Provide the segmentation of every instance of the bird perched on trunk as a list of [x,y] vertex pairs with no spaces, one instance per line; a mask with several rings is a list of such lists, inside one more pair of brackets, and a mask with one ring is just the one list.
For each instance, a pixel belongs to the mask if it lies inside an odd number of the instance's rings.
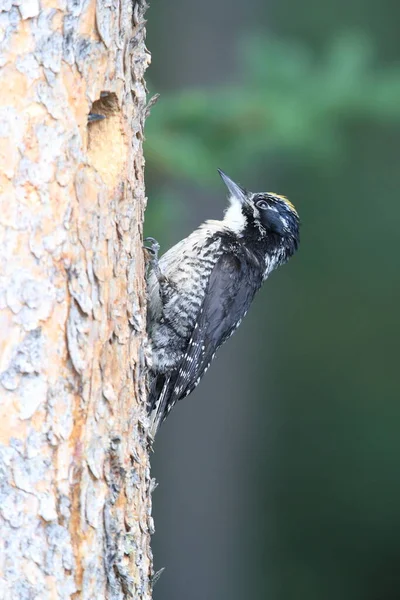
[[193,391],[208,368],[218,349],[234,332],[247,312],[255,294],[272,271],[291,257],[299,245],[299,217],[294,207],[285,197],[270,193],[252,193],[241,187],[219,170],[220,175],[229,191],[229,206],[222,221],[209,220],[169,250],[158,260],[159,244],[152,238],[147,238],[151,245],[147,249],[151,257],[151,268],[148,279],[148,329],[152,350],[152,362],[148,408],[151,422],[150,433],[153,438],[175,404]]

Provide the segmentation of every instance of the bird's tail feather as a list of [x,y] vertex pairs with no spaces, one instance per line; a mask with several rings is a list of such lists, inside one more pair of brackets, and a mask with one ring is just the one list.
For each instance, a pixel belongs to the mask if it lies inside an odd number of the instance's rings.
[[166,414],[166,408],[170,392],[169,385],[171,377],[163,375],[155,378],[150,387],[149,400],[148,404],[149,404],[150,430],[149,429],[150,436],[154,439]]

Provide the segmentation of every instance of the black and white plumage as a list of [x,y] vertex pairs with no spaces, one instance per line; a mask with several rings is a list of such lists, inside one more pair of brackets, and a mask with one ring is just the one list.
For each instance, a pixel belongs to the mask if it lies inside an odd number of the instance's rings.
[[245,190],[220,171],[219,172],[229,191],[229,206],[222,221],[207,221],[190,235],[170,249],[158,260],[153,246],[153,266],[148,279],[148,329],[152,350],[152,366],[150,378],[149,410],[151,422],[150,434],[154,437],[159,427],[177,401],[191,393],[209,366],[217,350],[234,332],[247,312],[256,292],[274,269],[287,261],[296,250],[299,242],[299,218],[293,206],[285,197],[270,193],[253,193]]

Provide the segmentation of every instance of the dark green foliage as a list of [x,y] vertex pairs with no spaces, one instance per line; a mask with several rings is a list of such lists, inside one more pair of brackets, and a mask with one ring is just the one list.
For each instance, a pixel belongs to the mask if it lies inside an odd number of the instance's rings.
[[[206,218],[221,215],[225,196],[215,169],[220,166],[246,186],[285,193],[295,204],[302,221],[300,252],[268,281],[238,332],[225,347],[190,403],[179,408],[163,433],[169,451],[157,455],[163,480],[161,505],[170,504],[163,517],[169,533],[160,536],[160,561],[169,565],[158,592],[163,600],[174,598],[234,600],[251,597],[269,600],[398,600],[400,596],[400,484],[398,462],[400,452],[399,347],[400,332],[399,223],[400,74],[398,32],[399,4],[391,0],[373,4],[358,0],[329,3],[282,0],[265,4],[265,19],[280,40],[270,41],[270,32],[244,40],[239,49],[241,70],[234,80],[213,88],[162,94],[146,125],[151,220],[146,222],[148,234],[158,236],[166,249]],[[346,34],[327,42],[344,25],[358,25],[369,37]],[[190,525],[182,520],[183,506],[190,505]],[[304,43],[290,42],[286,34],[297,35]],[[158,190],[158,173],[169,196]],[[198,186],[215,185],[215,190],[198,190]],[[192,49],[191,59],[202,49]],[[313,54],[311,47],[324,49]],[[169,468],[176,476],[167,478]]]
[[240,45],[241,79],[239,83],[222,83],[218,88],[185,90],[171,94],[163,94],[146,125],[146,153],[153,166],[172,175],[180,175],[202,184],[219,183],[214,174],[216,166],[228,166],[232,173],[247,174],[261,161],[283,152],[301,156],[302,160],[317,159],[334,164],[340,159],[345,139],[343,126],[351,120],[367,120],[379,123],[400,123],[400,67],[377,68],[374,49],[365,37],[347,34],[336,38],[321,56],[313,55],[306,46],[286,40],[271,39],[265,36],[249,37]]

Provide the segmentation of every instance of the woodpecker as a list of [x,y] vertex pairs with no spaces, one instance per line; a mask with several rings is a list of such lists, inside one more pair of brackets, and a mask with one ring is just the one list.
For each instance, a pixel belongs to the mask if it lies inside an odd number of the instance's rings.
[[233,334],[246,314],[256,293],[273,270],[288,261],[299,246],[299,217],[293,205],[283,196],[265,192],[255,193],[248,191],[233,181],[222,170],[218,171],[229,192],[229,205],[222,220],[208,220],[186,238],[171,248],[158,260],[159,244],[152,238],[147,238],[150,263],[148,282],[148,331],[152,352],[148,409],[150,417],[150,434],[153,438],[175,404],[193,391],[200,381],[221,345]]

